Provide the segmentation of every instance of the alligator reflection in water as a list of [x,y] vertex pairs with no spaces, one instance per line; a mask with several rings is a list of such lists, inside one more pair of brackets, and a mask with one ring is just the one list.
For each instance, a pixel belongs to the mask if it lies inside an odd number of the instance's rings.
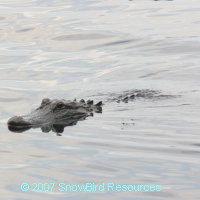
[[92,100],[88,100],[86,103],[83,99],[78,102],[76,100],[72,101],[60,100],[55,99],[51,100],[47,98],[42,100],[41,104],[38,108],[27,115],[21,116],[14,116],[8,120],[8,129],[13,132],[23,132],[31,128],[41,128],[42,132],[48,132],[52,131],[58,133],[56,134],[60,136],[66,126],[71,126],[76,125],[78,121],[85,120],[89,116],[93,116],[93,112],[100,113],[102,112],[102,103],[101,101],[94,105]]

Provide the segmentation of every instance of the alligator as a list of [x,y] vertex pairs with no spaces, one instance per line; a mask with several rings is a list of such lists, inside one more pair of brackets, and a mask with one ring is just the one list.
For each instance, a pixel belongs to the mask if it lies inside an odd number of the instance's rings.
[[[65,126],[71,126],[76,125],[78,121],[84,120],[88,117],[93,115],[93,113],[102,113],[102,107],[103,103],[101,101],[95,104],[93,100],[86,100],[82,99],[78,102],[76,99],[72,101],[68,100],[62,100],[45,98],[42,101],[40,106],[27,115],[21,116],[14,116],[8,120],[8,130],[15,132],[22,132],[27,130],[31,128],[41,128],[42,132],[48,132],[52,131],[60,135],[64,130]],[[159,91],[145,89],[141,90],[129,90],[119,94],[114,93],[110,93],[109,96],[105,102],[127,103],[134,100],[139,99],[157,100],[169,98],[174,97],[173,95],[164,95]],[[98,94],[98,96],[103,96],[106,94]]]
[[89,116],[93,116],[94,112],[98,113],[102,113],[102,100],[94,105],[93,100],[86,100],[82,99],[78,102],[76,99],[72,101],[68,100],[62,100],[45,98],[42,101],[40,106],[27,115],[21,116],[14,116],[8,120],[8,129],[13,132],[22,132],[27,130],[31,128],[41,128],[42,132],[48,132],[52,131],[57,133],[57,135],[61,135],[60,133],[64,132],[64,127],[68,126],[72,126],[77,124],[77,122],[85,119]]

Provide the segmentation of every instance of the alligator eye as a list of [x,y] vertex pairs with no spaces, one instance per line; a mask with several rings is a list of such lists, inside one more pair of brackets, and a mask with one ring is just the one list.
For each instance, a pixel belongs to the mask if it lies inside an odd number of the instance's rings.
[[65,104],[63,102],[59,102],[56,106],[56,109],[60,109],[65,107]]

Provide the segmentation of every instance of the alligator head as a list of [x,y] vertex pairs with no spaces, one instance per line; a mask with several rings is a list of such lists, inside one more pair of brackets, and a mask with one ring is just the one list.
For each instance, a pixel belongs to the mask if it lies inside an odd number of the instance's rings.
[[86,119],[86,117],[91,116],[93,116],[93,112],[101,113],[102,111],[102,103],[101,101],[94,105],[92,100],[88,100],[86,103],[83,99],[78,102],[76,100],[72,101],[68,100],[61,100],[55,99],[51,100],[47,98],[46,98],[42,100],[41,104],[37,109],[33,110],[30,114],[22,116],[15,116],[9,119],[8,122],[8,127],[10,131],[17,132],[22,132],[31,128],[36,128],[40,127],[43,132],[48,132],[52,130],[53,131],[57,133],[62,133],[64,129],[64,127],[69,126],[75,125],[78,121]]

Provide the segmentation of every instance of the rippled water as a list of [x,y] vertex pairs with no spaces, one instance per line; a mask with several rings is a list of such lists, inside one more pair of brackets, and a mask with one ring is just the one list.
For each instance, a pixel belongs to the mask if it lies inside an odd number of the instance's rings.
[[[0,5],[0,126],[1,137],[0,148],[1,159],[0,168],[1,177],[0,188],[0,198],[8,200],[47,199],[114,199],[127,200],[132,199],[143,200],[170,199],[197,200],[200,196],[200,100],[200,34],[200,2],[196,0],[155,1],[151,0],[118,1],[110,0],[103,1],[87,0],[83,1],[45,0],[1,0]],[[106,102],[102,114],[96,114],[84,121],[79,122],[76,126],[66,127],[62,137],[58,137],[53,133],[42,133],[40,129],[32,129],[19,135],[8,131],[6,122],[11,116],[24,114],[35,108],[44,97],[69,99],[78,98],[92,98]],[[19,185],[24,182],[29,183],[58,183],[62,182],[73,185],[83,184],[89,182],[97,184],[110,183],[131,185],[136,184],[163,185],[163,190],[159,192],[62,192],[55,190],[51,192],[22,192]],[[173,95],[177,97],[155,100],[142,98],[132,102],[119,104],[113,101],[107,101],[110,97],[133,89],[145,89],[158,90],[167,95]]]

